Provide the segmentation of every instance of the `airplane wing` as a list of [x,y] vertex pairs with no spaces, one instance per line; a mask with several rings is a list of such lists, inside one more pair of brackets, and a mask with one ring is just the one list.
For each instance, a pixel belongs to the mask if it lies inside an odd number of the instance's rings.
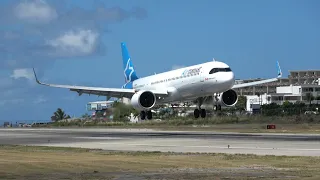
[[237,84],[232,87],[232,89],[247,87],[252,86],[263,84],[277,81],[282,77],[282,73],[278,60],[277,62],[278,76],[275,78],[267,79],[259,81],[251,82],[247,83]]
[[[52,87],[70,89],[68,90],[76,92],[80,95],[79,96],[83,94],[91,94],[101,96],[113,97],[118,98],[127,97],[125,98],[130,98],[138,91],[134,89],[110,88],[96,87],[92,87],[80,86],[69,85],[49,84],[40,82],[38,79],[34,69],[33,68],[35,79],[38,84]],[[167,91],[157,90],[152,90],[153,93],[157,96],[164,96],[168,94],[168,92]]]

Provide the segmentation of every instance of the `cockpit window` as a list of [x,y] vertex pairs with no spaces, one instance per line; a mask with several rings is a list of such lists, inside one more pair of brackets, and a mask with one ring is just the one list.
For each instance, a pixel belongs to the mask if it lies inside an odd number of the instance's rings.
[[230,72],[231,70],[229,67],[227,68],[214,68],[208,73],[211,74],[219,72]]

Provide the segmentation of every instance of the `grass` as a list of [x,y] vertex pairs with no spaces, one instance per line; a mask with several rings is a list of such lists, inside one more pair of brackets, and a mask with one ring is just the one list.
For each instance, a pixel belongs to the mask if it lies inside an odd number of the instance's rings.
[[[95,122],[85,123],[89,126],[82,126],[79,122],[61,123],[56,123],[53,125],[46,126],[46,127],[63,128],[101,128],[121,128],[123,129],[146,128],[162,130],[192,131],[208,131],[229,132],[252,133],[297,133],[316,134],[320,134],[320,123],[308,123],[304,122],[300,123],[296,123],[290,122],[291,123],[286,123],[282,121],[278,122],[273,122],[263,121],[261,122],[255,121],[248,123],[241,121],[237,123],[227,123],[215,124],[209,120],[206,122],[201,123],[196,120],[188,119],[178,119],[174,120],[164,120],[167,122],[157,121],[148,121],[136,123],[112,122],[101,122],[93,123]],[[267,124],[275,124],[277,129],[266,129]],[[320,116],[317,117],[320,118]]]
[[188,179],[217,179],[221,178],[236,179],[264,178],[265,179],[289,179],[313,179],[320,179],[320,157],[298,157],[276,156],[240,155],[223,154],[177,153],[143,152],[108,152],[100,150],[91,150],[78,148],[21,146],[9,145],[0,145],[0,179],[117,179]]

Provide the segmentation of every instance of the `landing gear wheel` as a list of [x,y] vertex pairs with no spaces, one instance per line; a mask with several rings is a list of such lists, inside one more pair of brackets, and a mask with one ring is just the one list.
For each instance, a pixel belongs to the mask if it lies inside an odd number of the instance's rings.
[[221,105],[214,105],[214,111],[219,111],[217,110],[221,111]]
[[200,109],[195,109],[194,112],[194,116],[195,118],[199,118],[200,111],[198,110]]
[[146,115],[145,111],[141,111],[140,114],[140,116],[141,120],[145,120],[146,116]]
[[205,109],[201,109],[201,117],[204,118],[206,117],[206,110]]
[[148,112],[147,110],[146,116],[147,114],[147,119],[152,119],[152,113],[150,109]]

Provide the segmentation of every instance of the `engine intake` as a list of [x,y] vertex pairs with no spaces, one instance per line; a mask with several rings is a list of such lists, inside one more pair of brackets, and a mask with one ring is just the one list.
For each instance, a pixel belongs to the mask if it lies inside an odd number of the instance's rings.
[[220,102],[225,106],[233,106],[237,103],[238,99],[238,95],[237,94],[234,90],[230,89],[230,90],[223,92],[219,99]]
[[136,109],[141,111],[144,110],[150,109],[155,105],[156,101],[156,96],[150,91],[139,91],[132,96],[131,101],[132,106]]

